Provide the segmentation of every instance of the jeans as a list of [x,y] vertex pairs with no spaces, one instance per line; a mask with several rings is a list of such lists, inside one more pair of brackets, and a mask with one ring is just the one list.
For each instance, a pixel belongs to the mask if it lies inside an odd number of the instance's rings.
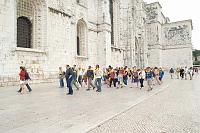
[[69,89],[69,94],[73,94],[72,83],[72,79],[70,78],[71,79],[67,79],[67,86]]
[[97,91],[101,91],[101,86],[102,86],[101,82],[101,78],[96,78],[95,81],[95,86],[97,87]]
[[93,88],[95,88],[95,87],[92,82],[94,80],[92,78],[88,77],[88,88],[89,90],[91,85]]
[[126,86],[128,83],[128,77],[126,76],[127,77],[123,77],[123,81]]
[[78,77],[78,82],[82,87],[82,82],[83,78],[82,77],[84,76],[80,75]]
[[152,84],[152,80],[153,79],[149,78],[148,77],[147,82],[149,89],[148,90],[152,89],[151,90],[153,89]]
[[59,79],[60,85],[60,87],[63,88],[64,87],[64,83],[63,78],[61,78]]

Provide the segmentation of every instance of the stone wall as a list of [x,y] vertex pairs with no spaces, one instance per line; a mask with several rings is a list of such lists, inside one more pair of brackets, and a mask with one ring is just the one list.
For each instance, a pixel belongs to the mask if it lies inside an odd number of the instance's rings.
[[[76,64],[82,67],[87,68],[89,64],[93,66],[97,64],[103,67],[107,67],[108,65],[117,66],[122,66],[126,65],[130,67],[134,66],[143,67],[150,65],[151,66],[172,66],[180,64],[190,66],[192,60],[191,54],[192,50],[191,37],[192,26],[191,21],[184,21],[173,23],[169,23],[169,19],[164,16],[161,10],[161,5],[157,2],[149,4],[145,4],[143,0],[126,0],[128,1],[117,0],[113,1],[113,9],[114,45],[111,44],[112,25],[111,20],[110,2],[107,0],[79,0],[79,2],[75,0],[39,0],[35,1],[33,0],[28,4],[33,3],[32,12],[29,14],[23,13],[25,9],[17,10],[17,2],[23,0],[2,0],[0,3],[0,58],[0,86],[2,86],[18,84],[19,78],[19,66],[25,66],[33,79],[31,82],[37,83],[42,82],[49,82],[57,80],[58,67],[63,67],[67,64],[71,65]],[[17,47],[17,17],[21,16],[26,14],[33,24],[33,43],[32,48],[21,48]],[[77,55],[77,36],[80,35],[81,43],[81,55]],[[77,30],[79,24],[82,34]],[[21,3],[27,2],[25,0]],[[180,53],[185,53],[184,55]]]
[[184,20],[186,21],[182,21],[170,23],[163,25],[162,30],[162,39],[163,55],[162,59],[163,61],[163,65],[168,66],[188,66],[188,67],[192,66],[192,44],[191,40],[192,34],[192,24],[191,20]]

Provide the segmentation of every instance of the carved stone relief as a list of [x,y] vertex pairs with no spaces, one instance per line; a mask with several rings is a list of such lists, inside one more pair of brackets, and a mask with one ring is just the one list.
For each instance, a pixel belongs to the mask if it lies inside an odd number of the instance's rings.
[[177,44],[184,44],[188,42],[189,41],[191,41],[190,31],[189,30],[188,25],[181,25],[177,26],[164,28],[164,32],[165,40],[167,40],[168,44],[171,44],[169,45],[174,44],[174,45]]
[[157,9],[157,7],[153,6],[148,6],[147,8],[146,6],[147,16],[147,21],[148,23],[155,22],[158,16]]

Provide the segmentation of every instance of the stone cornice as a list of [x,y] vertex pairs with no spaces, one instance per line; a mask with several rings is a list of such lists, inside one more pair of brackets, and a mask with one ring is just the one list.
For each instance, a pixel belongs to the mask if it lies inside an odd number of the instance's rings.
[[48,7],[50,11],[50,12],[63,15],[65,17],[69,17],[69,18],[73,16],[69,14],[64,12],[65,11],[61,11],[52,7]]

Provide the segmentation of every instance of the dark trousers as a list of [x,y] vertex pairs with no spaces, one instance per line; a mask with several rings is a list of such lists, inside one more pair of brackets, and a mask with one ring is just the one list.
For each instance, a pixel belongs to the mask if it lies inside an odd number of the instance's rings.
[[116,87],[117,79],[115,78],[111,78],[110,81],[110,86],[111,88],[113,82],[114,86],[115,87]]
[[82,75],[79,75],[78,80],[79,83],[82,87]]
[[140,86],[141,88],[145,86],[143,84],[144,80],[145,79],[139,79],[140,83]]
[[184,78],[184,73],[180,73],[180,77],[183,78]]
[[73,94],[72,83],[72,79],[67,79],[67,86],[69,89],[69,94]]
[[[30,93],[32,90],[29,84],[27,82],[26,86]],[[22,90],[22,88],[19,88],[21,89],[17,92],[21,92]]]

